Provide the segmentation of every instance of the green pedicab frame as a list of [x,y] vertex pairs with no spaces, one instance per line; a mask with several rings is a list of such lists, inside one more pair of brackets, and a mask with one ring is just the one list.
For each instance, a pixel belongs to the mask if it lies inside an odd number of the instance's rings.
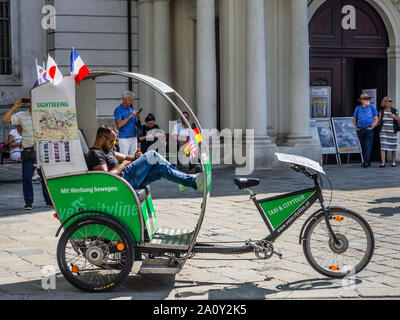
[[[105,215],[112,219],[117,220],[126,228],[133,238],[132,240],[136,242],[136,246],[142,249],[148,248],[149,250],[154,249],[160,250],[164,249],[169,250],[178,250],[183,251],[187,254],[180,260],[180,267],[181,269],[195,246],[197,237],[199,233],[205,216],[207,199],[210,194],[212,176],[210,159],[207,147],[206,138],[202,133],[202,128],[197,118],[192,110],[183,98],[173,89],[164,83],[156,79],[149,76],[137,73],[118,71],[93,71],[82,81],[81,86],[91,79],[95,81],[98,77],[117,76],[130,78],[146,85],[151,88],[164,97],[185,122],[188,127],[192,127],[186,119],[180,109],[170,96],[172,96],[184,105],[191,116],[201,135],[202,139],[201,143],[198,143],[194,136],[193,129],[190,133],[194,141],[199,152],[199,160],[203,174],[204,183],[203,198],[199,217],[192,233],[190,234],[191,240],[186,249],[166,245],[165,248],[162,244],[149,246],[146,242],[145,235],[146,219],[141,207],[150,199],[151,206],[152,202],[150,193],[146,196],[145,201],[140,201],[136,192],[123,178],[112,173],[100,171],[83,171],[58,175],[47,177],[46,173],[46,169],[41,166],[45,182],[52,200],[55,205],[56,214],[62,224],[55,235],[58,236],[61,230],[66,228],[80,218],[92,215]],[[57,202],[52,191],[55,188],[52,182],[62,178],[70,179],[74,177],[80,177],[84,175],[89,178],[95,175],[104,176],[102,175],[111,176],[117,179],[125,185],[130,191],[135,199],[140,219],[140,237],[137,230],[133,230],[129,227],[126,227],[126,221],[123,221],[114,215],[98,210],[86,210],[80,209],[76,212],[65,215],[60,213],[57,207]],[[48,83],[41,86],[51,86]],[[156,218],[153,210],[154,218]],[[67,219],[63,218],[67,215]],[[82,138],[80,143],[82,144]]]

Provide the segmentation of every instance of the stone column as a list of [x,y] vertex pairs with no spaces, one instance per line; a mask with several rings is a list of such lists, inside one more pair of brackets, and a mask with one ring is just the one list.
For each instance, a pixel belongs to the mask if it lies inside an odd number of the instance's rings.
[[[170,21],[170,0],[154,0],[154,76],[168,85],[172,85],[171,50]],[[158,94],[155,95],[155,111],[156,121],[163,130],[167,132],[169,128],[168,121],[171,120],[172,108],[166,100]]]
[[196,0],[197,10],[196,37],[196,92],[197,114],[199,120],[203,128],[212,129],[217,128],[217,105],[216,96],[217,92],[216,85],[216,61],[215,38],[215,7],[214,0]]
[[264,8],[264,0],[246,0],[246,46],[247,50],[246,57],[246,97],[247,107],[246,120],[247,128],[254,128],[255,137],[267,138],[267,109],[266,60],[265,37]]
[[266,56],[264,11],[264,0],[247,0],[246,3],[246,100],[246,129],[254,129],[254,137],[246,138],[246,144],[254,143],[254,168],[264,168],[271,167],[274,158],[273,151],[275,147],[268,136],[267,131],[267,110],[268,112],[267,99]]
[[308,27],[308,17],[307,0],[291,0],[290,16],[291,32],[291,36],[290,43],[291,47],[290,58],[290,104],[290,132],[284,144],[280,148],[281,152],[301,155],[319,162],[322,160],[320,144],[312,139],[310,132],[310,109],[309,86],[309,50]]
[[307,0],[291,0],[291,11],[290,15],[291,31],[291,70],[290,74],[291,84],[290,88],[291,102],[291,109],[290,120],[291,126],[290,133],[288,137],[289,144],[307,143],[311,138],[309,133],[310,121],[309,77],[309,51],[308,28],[308,21]]
[[[153,46],[154,42],[153,37],[154,33],[153,28],[153,16],[154,12],[152,0],[139,0],[138,3],[138,43],[139,50],[138,55],[139,65],[138,69],[140,73],[152,76],[154,73],[154,56]],[[144,110],[143,115],[147,115],[149,113],[155,113],[154,100],[154,91],[143,84],[139,84],[139,91],[140,105]],[[142,119],[142,123],[144,123],[144,116]]]
[[[393,100],[393,106],[397,107],[400,103],[400,85],[399,87],[400,79],[400,46],[393,46],[388,48],[387,53],[388,51],[388,94]],[[400,144],[398,144],[397,149],[397,155],[396,153],[397,160],[400,160]],[[389,151],[389,158],[391,161],[391,154]],[[398,132],[398,140],[400,137],[400,132]]]

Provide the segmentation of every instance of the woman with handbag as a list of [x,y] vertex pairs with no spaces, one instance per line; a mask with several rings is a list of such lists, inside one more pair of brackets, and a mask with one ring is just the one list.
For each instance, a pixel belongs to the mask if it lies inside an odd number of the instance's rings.
[[392,107],[392,99],[389,97],[384,97],[381,104],[382,109],[380,110],[379,117],[380,129],[381,161],[380,168],[385,167],[386,153],[391,151],[392,155],[392,167],[396,167],[396,161],[397,139],[397,132],[399,128],[400,117],[399,113],[396,109]]

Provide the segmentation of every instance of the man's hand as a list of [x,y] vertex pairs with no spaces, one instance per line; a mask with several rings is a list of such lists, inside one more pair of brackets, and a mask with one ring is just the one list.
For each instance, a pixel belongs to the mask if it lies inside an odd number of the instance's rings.
[[22,101],[22,97],[21,99],[17,100],[14,104],[12,108],[15,110],[19,108],[23,105]]
[[139,159],[142,155],[143,157],[143,154],[140,150],[140,148],[138,149],[137,150],[135,154],[135,159]]
[[5,113],[2,119],[3,122],[7,123],[11,123],[11,118],[14,111],[21,107],[23,105],[22,100],[23,99],[20,99],[16,101],[11,109]]
[[137,112],[134,110],[129,116],[131,119],[132,117],[137,115]]

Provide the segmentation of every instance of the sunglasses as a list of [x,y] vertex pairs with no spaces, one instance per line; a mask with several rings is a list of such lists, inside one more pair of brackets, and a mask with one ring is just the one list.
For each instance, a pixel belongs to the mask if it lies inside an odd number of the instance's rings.
[[393,100],[391,99],[389,100],[386,101],[388,102],[393,102]]
[[111,145],[115,145],[116,144],[116,140],[112,139],[107,136],[106,137],[105,135],[106,139],[110,140]]
[[370,98],[368,97],[365,97],[361,98],[361,100],[370,100]]

